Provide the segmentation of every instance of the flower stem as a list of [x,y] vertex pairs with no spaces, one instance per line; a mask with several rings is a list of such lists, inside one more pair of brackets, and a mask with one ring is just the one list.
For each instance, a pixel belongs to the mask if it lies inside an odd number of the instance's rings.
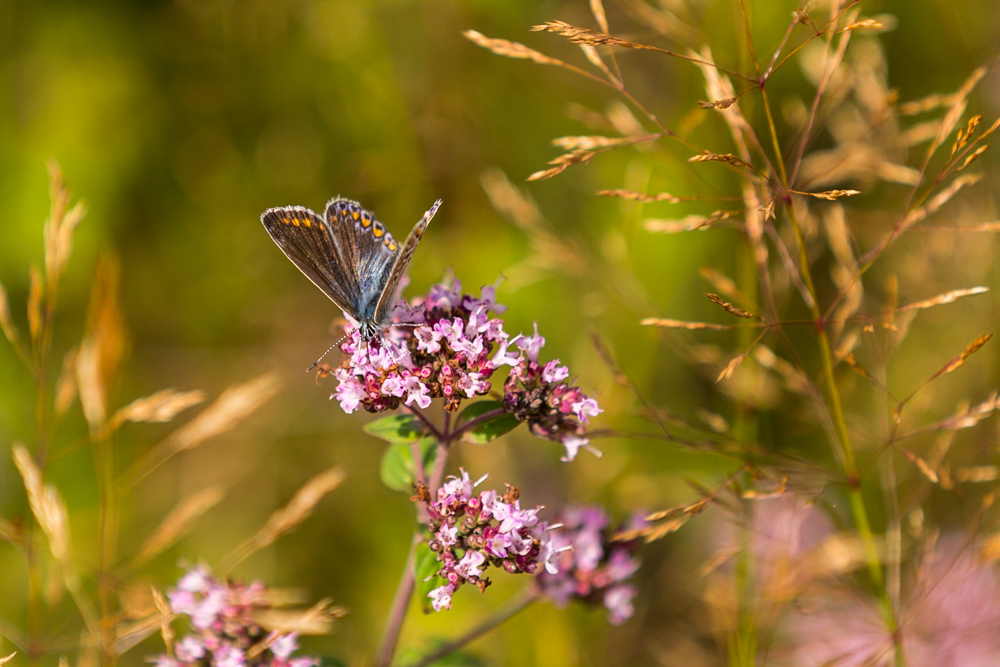
[[428,490],[433,498],[441,484],[444,474],[445,466],[448,456],[448,448],[447,439],[439,443],[437,453],[432,471],[428,481]]
[[521,594],[510,601],[493,615],[469,631],[452,641],[445,644],[407,667],[425,667],[452,653],[472,641],[494,629],[525,609],[532,603],[538,599],[538,592],[532,585],[523,590]]
[[[411,597],[415,587],[415,575],[414,568],[416,549],[423,539],[422,535],[418,532],[413,536],[408,557],[394,596],[381,641],[374,661],[375,667],[387,667],[391,665]],[[443,478],[448,456],[448,443],[451,438],[449,431],[451,422],[450,413],[446,412],[442,431],[435,428],[423,414],[414,409],[413,413],[426,423],[438,441],[438,447],[434,465],[428,481],[428,488],[431,495],[435,494]],[[421,462],[415,457],[415,465],[420,466]]]
[[405,566],[394,596],[374,664],[378,667],[390,667],[402,626],[415,585],[415,577],[414,568],[416,549],[422,540],[420,533],[415,533],[413,537]]
[[442,441],[444,437],[440,430],[417,408],[408,405],[406,409],[407,409],[423,423],[433,437],[440,442]]
[[459,438],[466,432],[485,422],[508,414],[503,408],[498,408],[484,413],[476,417],[459,427],[449,434],[449,442],[453,441]]

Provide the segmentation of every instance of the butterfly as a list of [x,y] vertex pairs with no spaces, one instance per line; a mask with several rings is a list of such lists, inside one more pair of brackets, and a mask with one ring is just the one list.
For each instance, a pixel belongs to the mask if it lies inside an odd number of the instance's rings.
[[261,221],[272,239],[290,260],[338,307],[357,322],[362,340],[378,339],[384,344],[384,331],[388,326],[397,290],[425,230],[442,202],[438,199],[411,230],[404,243],[400,245],[375,216],[355,201],[338,196],[327,203],[322,217],[307,208],[299,206],[270,208],[261,215]]

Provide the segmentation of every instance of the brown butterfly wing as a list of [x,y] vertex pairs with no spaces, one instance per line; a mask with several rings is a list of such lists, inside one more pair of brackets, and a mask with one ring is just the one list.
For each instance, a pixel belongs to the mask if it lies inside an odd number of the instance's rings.
[[353,200],[336,197],[327,204],[324,216],[328,225],[334,233],[334,241],[346,263],[353,268],[354,284],[359,317],[375,325],[376,305],[390,274],[391,269],[399,253],[399,245],[391,234],[387,232],[383,224],[369,211]]
[[352,265],[347,263],[336,244],[331,230],[317,214],[303,206],[270,208],[261,215],[261,221],[270,236],[287,257],[298,267],[300,271],[340,308],[356,318],[356,305],[351,297],[351,291],[356,282],[353,275]]

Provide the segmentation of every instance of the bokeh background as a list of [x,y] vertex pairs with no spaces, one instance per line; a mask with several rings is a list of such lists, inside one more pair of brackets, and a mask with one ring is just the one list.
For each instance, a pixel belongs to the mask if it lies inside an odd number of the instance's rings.
[[[521,182],[559,152],[548,143],[555,136],[606,133],[585,124],[589,114],[617,112],[614,92],[561,70],[497,57],[461,37],[466,28],[520,42],[584,66],[580,51],[554,35],[527,32],[531,25],[555,19],[594,28],[586,1],[238,0],[0,2],[0,276],[20,323],[28,289],[27,268],[42,261],[42,225],[48,210],[46,159],[59,160],[70,188],[89,205],[64,286],[54,344],[57,356],[80,340],[96,258],[104,251],[120,257],[130,353],[110,399],[113,407],[165,387],[205,390],[211,400],[227,386],[273,370],[284,380],[280,393],[239,428],[177,458],[122,499],[123,554],[129,554],[177,501],[211,484],[223,483],[227,494],[188,537],[143,569],[137,579],[165,587],[178,577],[178,560],[214,562],[254,531],[316,471],[342,463],[350,476],[299,530],[243,563],[234,574],[333,598],[352,611],[330,636],[306,639],[304,650],[361,665],[374,651],[409,542],[413,504],[377,481],[383,443],[361,432],[367,414],[344,415],[328,398],[332,386],[302,372],[330,343],[336,310],[279,252],[258,222],[261,210],[295,203],[319,210],[335,194],[357,198],[400,239],[436,197],[445,201],[412,262],[410,294],[419,294],[451,270],[471,290],[508,274],[498,293],[511,331],[541,329],[548,358],[560,358],[606,408],[597,426],[653,430],[595,352],[589,329],[601,334],[630,378],[654,404],[694,419],[701,409],[733,419],[733,406],[706,375],[690,369],[658,334],[637,323],[643,316],[716,319],[697,269],[709,265],[734,275],[736,237],[727,231],[653,236],[640,226],[643,216],[677,217],[707,210],[699,205],[637,205],[593,196],[599,188],[665,189],[678,194],[737,194],[734,178],[722,169],[692,170],[678,144],[616,151],[528,188],[556,238],[577,246],[584,267],[536,256],[530,237],[492,208],[482,176]],[[603,612],[538,604],[470,648],[487,665],[676,664],[685,627],[707,627],[696,568],[714,544],[708,515],[644,551],[636,618],[619,628],[607,627]],[[650,439],[602,439],[600,460],[585,452],[573,464],[560,463],[561,447],[517,432],[485,447],[463,446],[449,464],[517,485],[529,504],[605,503],[618,517],[691,499],[688,477],[710,485],[732,467],[729,461]],[[904,101],[956,89],[974,68],[993,58],[1000,22],[991,0],[908,2],[863,2],[865,15],[893,14],[896,28],[866,40],[884,51],[888,81]],[[710,43],[717,61],[745,70],[747,62],[735,2],[724,0],[607,1],[613,33],[680,49]],[[691,65],[650,53],[620,52],[631,90],[669,125],[728,152],[725,128],[696,101],[705,97],[700,73]],[[48,474],[68,500],[80,560],[92,562],[97,497],[85,423],[77,406],[56,435]],[[895,373],[906,381],[923,376],[996,322],[997,297],[989,295],[923,319]],[[414,606],[402,638],[403,651],[468,628],[517,591],[522,582],[499,575],[486,596],[463,588],[451,612],[424,617]],[[0,342],[0,450],[34,438],[34,383],[5,342]],[[976,238],[972,262],[957,262],[954,243],[897,270],[950,289],[976,284],[998,287],[989,235]],[[0,543],[0,616],[23,620],[26,569],[15,551]],[[787,27],[795,2],[749,2],[759,51],[768,55]],[[120,466],[127,466],[169,433],[173,425],[133,425],[115,437]],[[981,161],[987,178],[954,215],[993,220],[997,175],[989,153]],[[980,396],[1000,378],[993,351],[984,350],[976,368],[947,385],[948,390]],[[0,458],[0,516],[24,516],[27,510],[19,480],[6,452]],[[768,87],[778,103],[813,92],[794,63]],[[1000,111],[1000,74],[990,72],[971,102],[990,122]],[[637,19],[653,9],[670,11],[688,26],[668,40]],[[900,202],[902,191],[886,187],[856,204],[861,214]],[[759,438],[774,446],[789,446],[780,422],[763,414]],[[797,446],[822,450],[822,434],[802,431]],[[159,650],[156,637],[129,655],[127,665]],[[708,648],[688,647],[696,662],[714,654]],[[933,249],[941,238],[928,235],[914,242]],[[711,339],[730,348],[735,337]],[[943,502],[940,521],[955,509]]]

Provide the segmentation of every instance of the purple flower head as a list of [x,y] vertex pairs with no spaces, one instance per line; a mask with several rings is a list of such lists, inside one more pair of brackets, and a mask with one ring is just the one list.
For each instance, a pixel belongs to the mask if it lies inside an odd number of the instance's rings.
[[296,634],[292,633],[281,635],[276,632],[272,632],[268,639],[271,652],[280,660],[288,660],[290,657],[299,647]]
[[[442,398],[449,413],[457,411],[462,401],[488,395],[494,388],[493,376],[502,366],[510,369],[503,387],[503,408],[519,420],[528,422],[531,432],[538,437],[559,442],[566,448],[565,462],[573,460],[581,447],[600,455],[585,436],[587,423],[603,411],[594,399],[569,382],[570,370],[556,359],[543,364],[538,360],[545,341],[534,323],[532,336],[511,336],[504,328],[503,320],[490,314],[501,314],[506,308],[496,303],[496,285],[483,287],[480,298],[462,293],[460,281],[453,278],[433,286],[427,295],[399,305],[393,312],[394,322],[417,326],[389,327],[384,340],[363,340],[353,320],[340,347],[344,357],[339,367],[331,371],[338,383],[332,396],[348,414],[360,408],[372,413],[394,410],[403,405],[426,409],[435,398]],[[330,367],[323,367],[322,374],[330,374]]]
[[168,589],[167,594],[172,612],[190,617],[191,631],[174,644],[175,661],[165,655],[160,655],[150,660],[163,667],[307,667],[319,663],[314,657],[291,657],[299,647],[296,633],[281,634],[277,632],[268,633],[255,619],[257,613],[270,607],[267,588],[260,582],[244,583],[219,580],[213,577],[205,566],[190,568],[180,580],[176,589]]
[[244,651],[234,646],[220,646],[214,653],[212,664],[216,667],[243,667],[245,664],[245,655]]
[[635,595],[635,588],[625,582],[638,570],[639,560],[633,555],[638,543],[612,542],[613,531],[609,530],[609,519],[602,509],[594,507],[569,507],[561,514],[561,523],[554,524],[550,530],[549,552],[544,556],[546,569],[538,574],[536,580],[540,593],[561,608],[576,598],[592,605],[603,605],[608,611],[609,622],[617,626],[631,617],[634,611],[632,600]]
[[451,597],[455,590],[454,586],[449,584],[437,588],[431,591],[428,596],[431,600],[432,607],[436,611],[446,610],[451,608]]
[[517,343],[518,347],[524,352],[530,361],[537,362],[540,351],[545,344],[545,338],[539,335],[537,321],[534,324],[534,335],[530,337],[523,337]]
[[538,521],[537,514],[541,508],[521,509],[517,489],[512,487],[502,496],[491,490],[475,493],[475,487],[485,480],[486,476],[473,483],[467,471],[461,470],[461,477],[450,477],[432,498],[426,487],[418,485],[415,500],[423,504],[428,518],[428,545],[442,565],[436,575],[448,582],[428,594],[434,610],[450,609],[452,594],[465,583],[475,584],[483,592],[491,581],[483,575],[491,566],[513,573],[535,573],[544,555],[550,551],[547,524]]

